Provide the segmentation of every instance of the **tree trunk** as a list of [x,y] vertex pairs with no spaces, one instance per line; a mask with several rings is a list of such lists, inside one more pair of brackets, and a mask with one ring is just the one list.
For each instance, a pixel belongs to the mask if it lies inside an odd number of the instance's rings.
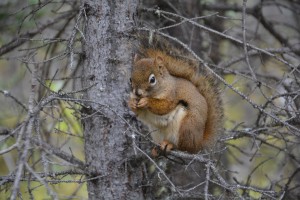
[[121,119],[129,112],[126,104],[129,84],[130,68],[132,61],[132,41],[129,36],[133,28],[133,17],[136,11],[138,0],[113,1],[107,0],[87,0],[84,5],[87,17],[85,32],[85,45],[84,49],[85,53],[84,72],[85,81],[84,82],[86,86],[98,84],[87,91],[86,98],[94,102],[89,105],[92,107],[91,117],[86,119],[84,123],[85,127],[85,151],[86,161],[88,169],[93,175],[89,178],[100,177],[88,182],[88,187],[89,199],[143,199],[142,190],[135,187],[142,176],[138,169],[133,173],[128,170],[127,159],[133,155],[133,148],[129,143],[131,139],[126,123]]

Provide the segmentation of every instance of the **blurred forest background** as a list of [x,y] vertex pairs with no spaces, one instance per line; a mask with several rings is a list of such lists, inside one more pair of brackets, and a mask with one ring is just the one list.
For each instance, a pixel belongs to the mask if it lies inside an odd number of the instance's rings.
[[[207,154],[191,157],[183,153],[174,154],[175,158],[201,163],[198,170],[190,169],[188,165],[172,166],[172,161],[167,158],[153,160],[143,154],[151,148],[150,140],[137,134],[140,144],[134,144],[139,150],[137,154],[143,161],[136,161],[144,167],[143,180],[135,186],[143,188],[144,198],[153,199],[177,198],[226,199],[232,198],[259,199],[300,199],[300,111],[300,3],[296,0],[190,0],[158,1],[143,1],[139,3],[133,34],[140,31],[151,32],[167,37],[172,41],[193,52],[202,65],[213,72],[220,83],[224,105],[225,122],[224,131],[219,140],[221,148],[211,156]],[[0,5],[0,188],[0,199],[88,199],[87,183],[98,178],[86,173],[87,166],[85,162],[85,139],[82,121],[93,117],[94,113],[86,115],[87,101],[82,99],[89,88],[82,83],[86,78],[83,71],[86,20],[89,16],[84,1],[60,0],[1,0]],[[127,115],[132,117],[125,118],[129,130],[146,131],[134,120],[128,108]],[[178,170],[189,171],[189,177],[172,172],[172,168]],[[179,182],[190,182],[183,186],[177,185],[176,176],[181,178]],[[128,94],[121,94],[126,103]],[[198,176],[197,170],[205,173]]]

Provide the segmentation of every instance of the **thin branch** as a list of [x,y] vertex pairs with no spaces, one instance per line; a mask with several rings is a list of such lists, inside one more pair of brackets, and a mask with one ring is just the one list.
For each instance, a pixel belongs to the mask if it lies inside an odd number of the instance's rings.
[[205,200],[208,200],[208,192],[210,177],[210,168],[209,164],[206,164],[206,174],[205,185],[204,190]]
[[19,192],[20,182],[21,177],[24,166],[27,161],[28,152],[30,147],[30,142],[29,138],[31,138],[32,134],[33,127],[35,119],[32,115],[35,102],[35,99],[37,91],[37,85],[38,81],[37,80],[37,75],[38,67],[39,66],[35,65],[32,71],[31,84],[31,90],[29,95],[28,106],[28,123],[26,127],[26,134],[24,138],[25,139],[22,145],[18,146],[18,150],[22,153],[19,154],[21,154],[18,161],[18,165],[16,174],[16,178],[14,182],[12,190],[12,194],[10,198],[11,200],[15,200],[17,197],[17,193]]
[[141,149],[134,143],[133,144],[135,149],[136,149],[141,152],[144,156],[146,156],[149,161],[151,161],[151,163],[153,163],[157,170],[161,173],[172,187],[175,191],[176,190],[180,195],[181,193],[174,184],[165,173],[157,164],[150,156]]
[[[205,26],[191,20],[187,18],[170,12],[159,10],[159,12],[161,12],[165,14],[177,17],[183,20],[185,20],[193,25],[194,25],[202,29],[211,33],[225,38],[238,44],[242,45],[244,44],[243,41],[240,40],[233,37],[220,32]],[[249,48],[254,49],[262,53],[272,57],[288,66],[293,69],[295,69],[298,67],[289,63],[283,59],[269,52],[255,46],[247,43],[246,47],[247,46]],[[154,9],[144,9],[145,11],[150,12],[155,12],[158,10]],[[149,32],[149,29],[143,28],[139,29],[142,30],[148,30]],[[199,60],[203,62],[202,59],[199,58]]]
[[35,177],[36,177],[36,179],[44,185],[47,190],[48,193],[52,198],[53,199],[57,200],[58,198],[56,193],[54,192],[53,191],[49,186],[47,182],[35,172],[34,171],[28,164],[29,163],[25,162],[25,166],[28,171]]
[[74,17],[75,13],[74,12],[70,12],[62,15],[49,21],[49,22],[43,25],[41,25],[38,29],[31,31],[26,32],[28,33],[24,33],[20,35],[19,35],[14,38],[9,42],[5,44],[0,47],[0,56],[1,56],[11,51],[17,47],[23,44],[29,40],[26,38],[31,38],[37,34],[41,32],[45,29],[57,23],[61,22],[61,20],[70,18]]
[[[62,150],[61,150],[56,147],[50,145],[44,142],[43,142],[38,139],[34,137],[32,139],[31,137],[31,142],[32,142],[43,150],[47,152],[48,154],[57,156],[58,157],[72,164],[79,169],[84,170],[86,171],[87,169],[85,163],[75,157],[74,156],[67,153]],[[91,173],[93,172],[88,172]]]
[[[20,150],[21,154],[19,157],[17,168],[16,175],[12,189],[12,193],[10,198],[11,200],[15,200],[17,197],[18,191],[19,193],[20,181],[21,177],[24,166],[24,163],[27,162],[28,151],[30,146],[29,139],[32,133],[32,130],[34,118],[30,118],[30,119],[27,126],[26,127],[26,131],[24,129],[24,132],[26,132],[26,136],[27,136],[25,142],[21,145],[18,146],[19,150]],[[21,138],[23,134],[22,131],[19,136]]]
[[27,107],[19,100],[17,98],[10,94],[10,92],[6,90],[1,90],[0,88],[0,93],[1,93],[6,97],[8,97],[12,99],[26,111],[28,111]]
[[255,74],[250,64],[249,58],[247,50],[247,46],[246,33],[246,28],[245,24],[246,18],[246,14],[247,0],[243,0],[243,4],[242,21],[243,38],[243,45],[246,61],[248,67],[254,80],[257,81],[256,75]]
[[[265,1],[261,1],[263,2],[258,2],[256,5],[251,8],[247,8],[243,6],[222,4],[202,4],[204,10],[223,11],[230,11],[241,12],[241,10],[245,13],[249,14],[256,18],[262,25],[265,29],[269,31],[270,34],[274,36],[277,40],[283,44],[288,46],[291,47],[290,43],[289,45],[287,38],[286,40],[279,32],[278,33],[272,25],[272,23],[268,22],[263,15],[262,10],[263,6],[267,6],[274,5],[284,7],[287,9],[291,10],[293,13],[298,14],[300,13],[298,8],[296,7],[298,6],[294,7],[287,6],[285,3],[281,3],[276,1],[271,2]],[[299,55],[299,52],[296,53]]]

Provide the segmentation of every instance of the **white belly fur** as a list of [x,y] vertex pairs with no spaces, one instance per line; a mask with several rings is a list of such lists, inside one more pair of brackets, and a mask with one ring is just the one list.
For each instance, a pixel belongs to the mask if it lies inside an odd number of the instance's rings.
[[169,113],[165,115],[157,115],[147,110],[142,112],[138,114],[138,118],[143,122],[148,125],[151,132],[151,135],[153,139],[156,143],[160,143],[164,140],[167,140],[172,143],[176,145],[177,145],[178,139],[178,135],[182,119],[186,116],[186,110],[182,105],[178,105],[174,110]]

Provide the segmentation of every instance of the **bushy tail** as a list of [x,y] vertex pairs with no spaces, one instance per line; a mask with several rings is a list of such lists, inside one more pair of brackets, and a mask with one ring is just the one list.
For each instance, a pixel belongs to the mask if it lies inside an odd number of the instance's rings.
[[204,139],[204,143],[207,147],[211,147],[216,141],[223,128],[223,105],[221,97],[220,90],[217,83],[210,74],[205,74],[207,75],[199,75],[199,77],[196,82],[193,82],[196,87],[197,87],[200,94],[202,94],[205,98],[207,102],[208,108],[208,115],[206,124],[205,128]]

